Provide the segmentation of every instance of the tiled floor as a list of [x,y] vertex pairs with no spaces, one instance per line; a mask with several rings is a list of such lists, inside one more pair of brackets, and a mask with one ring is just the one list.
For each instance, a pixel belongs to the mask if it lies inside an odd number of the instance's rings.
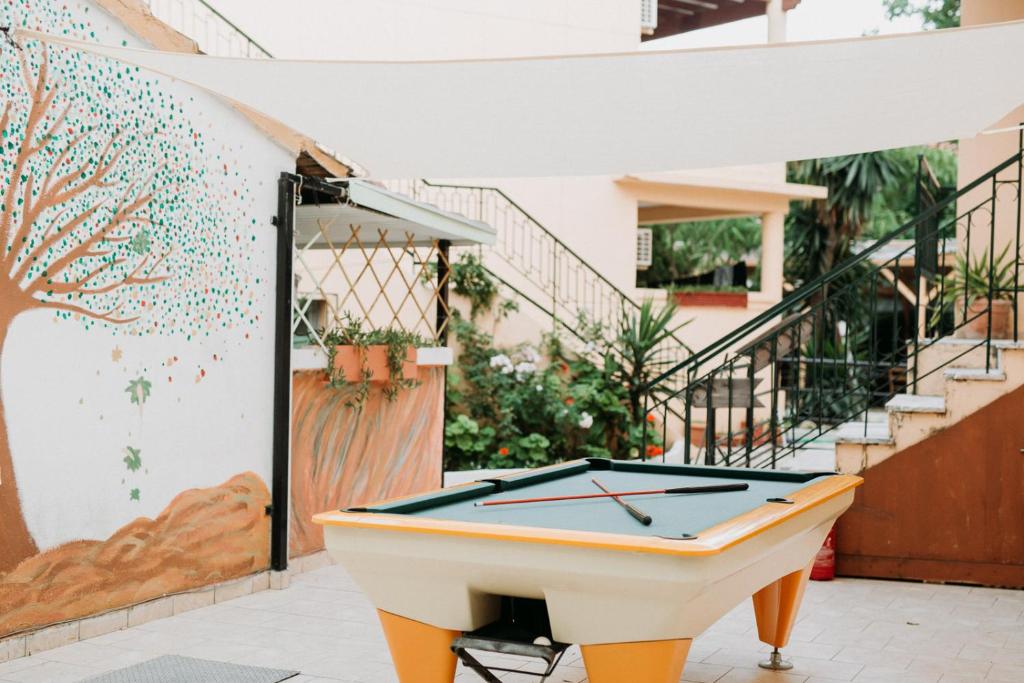
[[[1024,683],[1024,592],[947,586],[841,579],[830,583],[811,583],[788,654],[796,666],[786,675],[757,670],[756,663],[768,649],[758,642],[748,600],[694,642],[683,680],[701,683],[825,683],[843,681],[859,683],[947,683],[977,681]],[[332,566],[293,577],[291,587],[282,591],[266,591],[1,664],[0,681],[15,683],[57,683],[79,681],[95,674],[168,653],[302,671],[291,683],[394,683],[388,653],[372,607],[340,567]],[[553,679],[555,683],[586,681],[578,652],[574,647]],[[537,679],[511,673],[505,680],[520,682]],[[470,672],[460,672],[459,682],[479,680]]]

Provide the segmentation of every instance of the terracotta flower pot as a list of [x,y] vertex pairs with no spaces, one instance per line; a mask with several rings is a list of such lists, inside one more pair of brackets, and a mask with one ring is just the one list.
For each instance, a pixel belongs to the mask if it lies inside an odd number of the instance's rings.
[[[983,339],[987,337],[989,325],[989,300],[985,298],[976,298],[967,306],[966,317],[967,322],[961,330],[962,337],[969,339]],[[991,303],[991,335],[993,339],[1006,339],[1012,337],[1010,326],[1012,307],[1012,302],[1005,300],[996,300]]]
[[[362,381],[363,363],[364,355],[367,367],[370,373],[370,382],[385,382],[391,380],[391,375],[387,361],[387,345],[373,345],[363,348],[352,346],[339,346],[335,347],[334,366],[335,370],[340,370],[347,382],[355,383]],[[411,346],[406,348],[405,359],[402,364],[402,378],[408,380],[414,380],[418,378],[418,368],[416,362],[416,349]]]
[[339,371],[347,382],[356,382],[360,380],[361,376],[361,359],[360,348],[353,346],[336,346],[333,364],[335,371]]
[[694,307],[698,306],[711,307],[731,307],[746,308],[748,303],[748,295],[746,291],[741,292],[721,291],[677,291],[672,293],[677,305],[683,307],[687,306]]

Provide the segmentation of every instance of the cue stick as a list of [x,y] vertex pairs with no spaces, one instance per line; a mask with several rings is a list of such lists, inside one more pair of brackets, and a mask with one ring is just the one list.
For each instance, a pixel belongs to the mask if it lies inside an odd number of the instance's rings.
[[749,484],[745,483],[733,484],[695,486],[648,490],[626,491],[590,494],[553,496],[521,499],[497,500],[478,502],[473,505],[477,506],[486,506],[571,500],[640,495],[657,495],[703,493],[742,491],[749,489]]
[[[612,496],[612,499],[626,510],[632,517],[645,526],[649,526],[652,522],[653,518],[629,503],[625,501],[619,496]],[[592,482],[605,493],[609,493],[609,490],[599,482],[596,478],[592,478]]]

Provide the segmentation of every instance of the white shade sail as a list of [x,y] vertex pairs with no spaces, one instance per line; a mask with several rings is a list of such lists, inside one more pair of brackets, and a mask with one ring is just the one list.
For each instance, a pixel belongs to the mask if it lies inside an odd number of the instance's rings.
[[1024,21],[1005,24],[895,36],[734,48],[486,60],[391,62],[248,60],[114,47],[21,30],[20,40],[37,39],[102,55],[183,80],[253,108],[355,160],[375,178],[612,175],[762,163],[848,154],[975,136],[1024,102],[1024,70],[1017,68],[1024,43]]

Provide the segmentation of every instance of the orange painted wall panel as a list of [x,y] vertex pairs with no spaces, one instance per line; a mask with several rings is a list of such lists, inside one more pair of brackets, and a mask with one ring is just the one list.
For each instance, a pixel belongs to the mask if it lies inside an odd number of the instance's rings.
[[372,385],[369,397],[361,410],[346,406],[355,391],[352,386],[336,388],[327,384],[322,370],[294,373],[292,421],[290,552],[293,557],[323,549],[323,529],[310,521],[314,514],[392,497],[433,490],[441,486],[441,463],[443,439],[443,410],[444,368],[419,368],[421,385],[400,392],[393,402],[385,399],[380,385]]
[[1024,420],[1024,387],[1011,392],[954,425],[898,453],[862,474],[865,480],[851,509],[839,521],[837,529],[837,571],[846,576],[952,582],[1024,588]]

